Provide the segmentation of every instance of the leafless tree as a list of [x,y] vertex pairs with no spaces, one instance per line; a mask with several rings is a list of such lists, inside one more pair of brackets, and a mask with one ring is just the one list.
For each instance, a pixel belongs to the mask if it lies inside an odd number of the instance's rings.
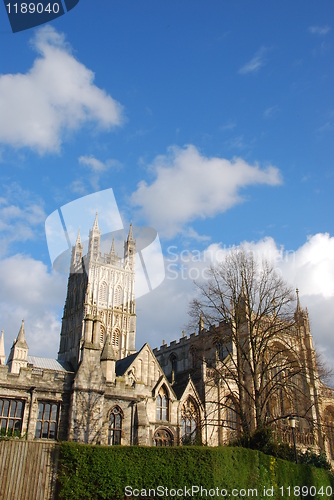
[[[190,305],[190,315],[194,324],[200,316],[201,328],[211,331],[216,345],[216,354],[206,361],[207,370],[207,386],[212,385],[218,407],[218,411],[212,410],[217,415],[217,423],[221,425],[221,411],[235,415],[243,433],[249,433],[282,419],[297,411],[307,416],[311,404],[301,402],[307,392],[303,375],[304,368],[297,350],[297,333],[294,314],[295,306],[295,297],[291,287],[286,284],[275,270],[273,266],[266,261],[258,262],[252,253],[244,251],[233,251],[220,263],[210,268],[206,280],[196,283],[197,295]],[[227,424],[234,428],[233,416],[227,420]]]
[[334,385],[334,371],[333,367],[330,366],[326,360],[322,352],[318,347],[317,345],[314,345],[316,360],[317,369],[318,375],[321,381],[327,386],[333,389]]
[[86,387],[78,389],[74,392],[73,397],[72,409],[73,413],[73,440],[91,444],[99,443],[101,438],[102,409],[103,405],[103,399],[102,392],[98,390],[94,383],[93,384],[90,376],[87,381]]

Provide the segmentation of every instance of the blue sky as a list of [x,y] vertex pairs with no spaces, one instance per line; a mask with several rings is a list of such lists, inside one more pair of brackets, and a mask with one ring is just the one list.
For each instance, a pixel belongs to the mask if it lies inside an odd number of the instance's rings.
[[[255,250],[274,257],[285,278],[300,289],[302,304],[309,309],[314,339],[334,363],[333,315],[334,297],[333,158],[334,148],[333,41],[334,31],[332,2],[291,2],[153,1],[81,0],[72,11],[42,28],[11,34],[4,6],[0,18],[0,41],[2,45],[0,69],[0,173],[2,189],[0,211],[0,275],[2,279],[0,327],[5,329],[6,354],[24,316],[30,353],[56,356],[66,279],[52,271],[44,231],[45,218],[61,206],[79,197],[112,187],[126,227],[132,219],[135,225],[153,226],[159,233],[166,261],[167,279],[157,290],[138,300],[137,348],[146,340],[154,347],[178,337],[187,320],[187,303],[193,292],[191,279],[168,279],[169,246],[180,255],[183,250],[203,252],[245,242]],[[288,263],[280,258],[282,246],[289,252]]]

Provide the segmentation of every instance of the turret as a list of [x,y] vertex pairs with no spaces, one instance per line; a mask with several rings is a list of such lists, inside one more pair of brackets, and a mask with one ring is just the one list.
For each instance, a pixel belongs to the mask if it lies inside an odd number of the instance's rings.
[[98,221],[97,217],[98,213],[96,211],[96,214],[94,224],[92,230],[89,231],[89,236],[88,255],[88,259],[91,260],[97,261],[100,254],[100,246],[101,230],[99,230]]
[[115,378],[115,365],[117,358],[116,353],[112,344],[111,340],[110,333],[107,334],[106,342],[103,349],[101,357],[101,369],[104,376],[107,382],[114,382]]
[[310,330],[308,313],[307,308],[304,310],[302,309],[299,298],[299,291],[297,287],[296,291],[297,301],[296,309],[294,315],[295,320],[298,327],[300,327],[300,332],[305,334],[306,335],[310,335]]
[[19,373],[21,367],[25,367],[26,368],[27,366],[28,346],[25,339],[24,320],[22,320],[21,327],[17,339],[14,339],[13,345],[12,345],[10,353],[8,357],[7,364],[11,373]]
[[127,240],[124,244],[124,261],[129,264],[131,269],[134,270],[135,268],[135,260],[136,242],[133,237],[132,224],[132,222],[131,222],[128,236]]
[[81,242],[80,231],[80,227],[79,229],[77,239],[75,244],[72,248],[71,263],[71,272],[74,272],[76,267],[80,265],[83,253],[83,246]]

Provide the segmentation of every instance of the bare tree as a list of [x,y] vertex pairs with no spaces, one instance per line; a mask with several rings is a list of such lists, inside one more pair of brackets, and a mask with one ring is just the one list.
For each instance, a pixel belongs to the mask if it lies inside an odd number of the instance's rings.
[[333,367],[329,365],[322,352],[318,347],[317,345],[314,345],[315,354],[316,358],[316,362],[318,375],[321,381],[327,386],[333,389],[334,385],[334,371]]
[[267,425],[298,411],[299,416],[308,416],[311,403],[304,400],[307,392],[303,373],[304,367],[298,352],[297,330],[295,326],[294,307],[295,298],[292,289],[282,279],[267,261],[257,262],[253,254],[242,251],[232,251],[223,262],[211,267],[206,280],[202,282],[196,282],[197,296],[190,304],[190,313],[192,320],[197,322],[200,316],[200,328],[211,330],[216,344],[216,356],[206,359],[207,387],[212,386],[218,408],[211,407],[218,424],[222,424],[221,411],[225,411],[227,425],[235,429],[234,413],[243,433],[250,433]]

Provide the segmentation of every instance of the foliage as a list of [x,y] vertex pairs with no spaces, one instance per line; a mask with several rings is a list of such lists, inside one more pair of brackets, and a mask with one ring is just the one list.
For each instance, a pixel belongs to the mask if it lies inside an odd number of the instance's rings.
[[16,439],[23,437],[22,435],[21,437],[21,433],[19,430],[15,429],[8,429],[6,433],[6,429],[0,429],[0,440],[7,440],[15,438]]
[[310,450],[308,450],[302,454],[299,454],[298,459],[300,464],[301,463],[311,465],[316,467],[325,469],[326,470],[331,470],[331,466],[327,459],[326,455],[322,453],[318,454],[314,453]]
[[272,429],[269,427],[265,427],[257,430],[252,434],[244,434],[240,437],[229,444],[232,446],[239,446],[252,449],[257,450],[274,457],[293,462],[295,461],[295,457],[294,448],[286,443],[279,443],[272,438]]
[[[125,486],[139,489],[141,498],[153,498],[159,496],[148,489],[157,489],[159,485],[170,490],[187,487],[198,486],[210,490],[218,488],[231,492],[233,488],[244,489],[257,488],[259,496],[263,497],[263,489],[273,487],[275,494],[273,498],[288,499],[288,494],[280,495],[278,488],[290,486],[315,486],[318,492],[322,485],[334,488],[330,474],[326,471],[314,468],[309,465],[298,465],[271,457],[256,450],[234,447],[226,447],[212,448],[192,446],[158,448],[136,447],[112,447],[92,446],[66,442],[60,444],[60,462],[58,478],[59,498],[74,500],[125,499]],[[173,492],[162,495],[164,499],[175,498]],[[198,494],[193,494],[192,498],[200,498],[207,496]],[[324,496],[316,494],[313,498],[320,500]],[[311,496],[304,496],[306,500]]]
[[[288,443],[279,443],[272,438],[272,429],[268,427],[264,427],[264,428],[257,430],[252,434],[245,434],[230,443],[231,446],[240,446],[242,447],[260,451],[266,454],[288,461],[295,462],[295,454],[294,447],[289,445]],[[309,449],[303,453],[298,451],[298,462],[301,464],[305,464],[320,468],[327,470],[331,470],[331,466],[327,459],[325,454],[318,454]]]

